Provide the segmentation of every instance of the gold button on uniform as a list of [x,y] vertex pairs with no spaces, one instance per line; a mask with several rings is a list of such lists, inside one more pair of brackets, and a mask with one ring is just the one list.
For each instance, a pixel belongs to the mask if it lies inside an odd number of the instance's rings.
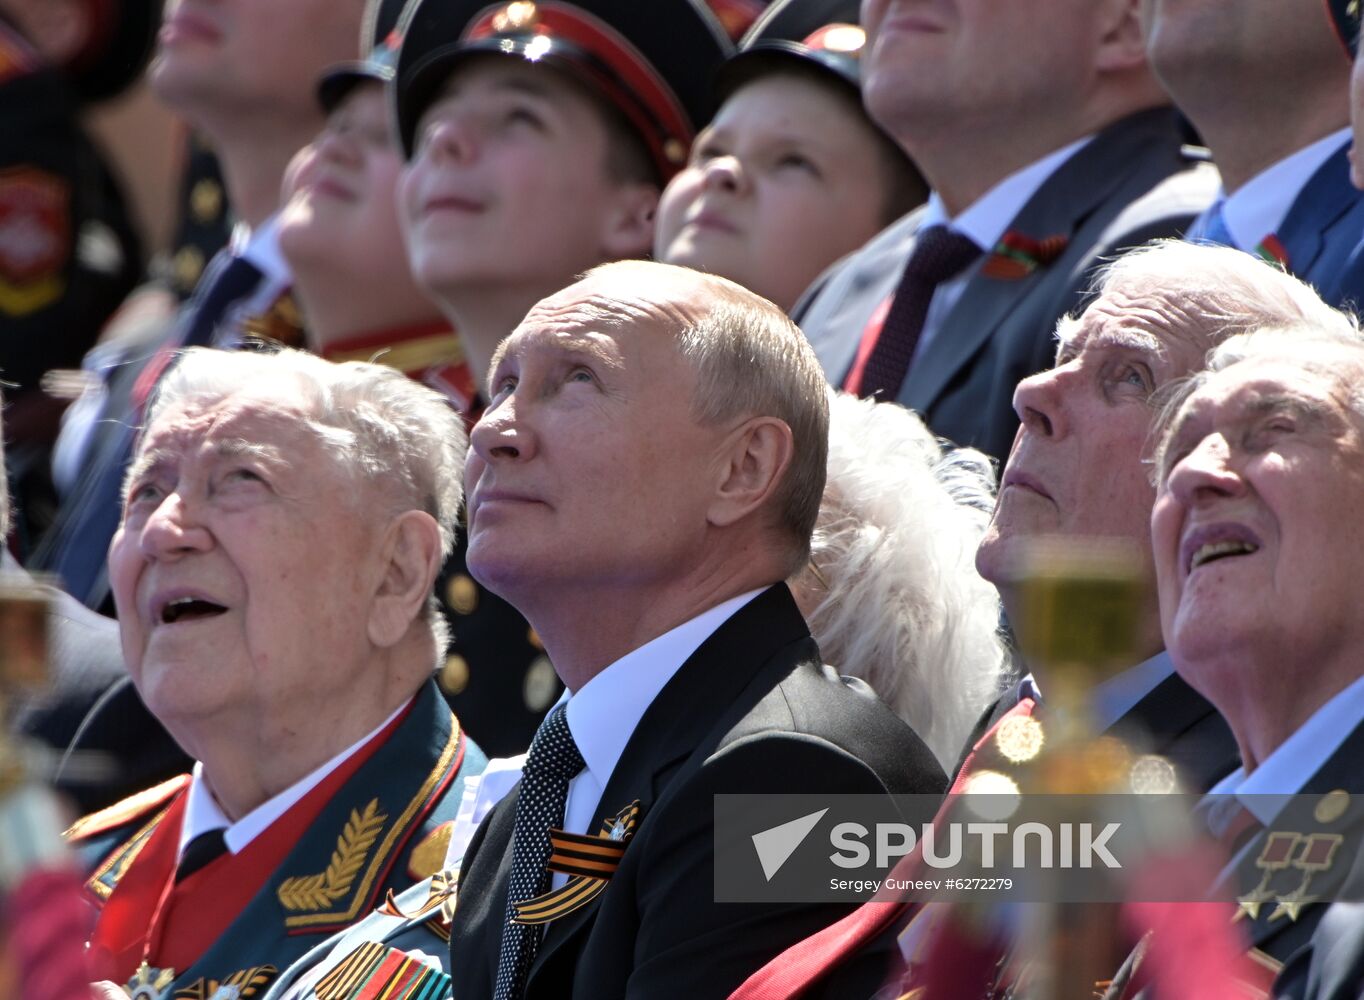
[[459,574],[451,578],[447,585],[446,598],[448,606],[457,614],[466,615],[472,614],[478,606],[478,591],[477,584],[469,575]]
[[1336,789],[1327,793],[1319,800],[1314,809],[1314,818],[1320,823],[1331,823],[1339,819],[1348,809],[1350,802],[1350,794],[1342,789]]
[[193,245],[185,245],[178,250],[173,257],[172,266],[175,281],[178,287],[187,291],[193,288],[198,281],[203,271],[205,262],[203,253],[199,248]]
[[208,223],[217,218],[221,211],[223,203],[223,189],[214,179],[205,178],[198,181],[191,190],[190,201],[191,211],[195,220],[201,223]]
[[457,654],[448,656],[439,674],[439,684],[444,691],[452,696],[460,693],[467,687],[470,673],[468,664],[464,657]]

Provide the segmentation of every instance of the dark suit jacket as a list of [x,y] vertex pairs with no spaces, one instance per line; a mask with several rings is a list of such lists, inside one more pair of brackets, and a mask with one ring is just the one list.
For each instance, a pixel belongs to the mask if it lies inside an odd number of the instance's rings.
[[[819,653],[785,585],[777,585],[753,600],[709,637],[658,695],[639,723],[605,789],[597,811],[605,816],[639,799],[643,817],[608,887],[585,907],[550,923],[529,974],[526,998],[723,997],[766,960],[846,911],[825,905],[717,904],[714,900],[714,795],[719,794],[810,793],[942,793],[946,780],[928,748],[862,686],[850,686],[820,664]],[[477,832],[465,856],[451,941],[454,996],[467,1000],[492,995],[506,902],[519,785],[495,808]]]
[[[1239,765],[1239,752],[1228,726],[1211,704],[1176,674],[1171,674],[1143,697],[1110,728],[1110,732],[1137,741],[1147,751],[1165,756],[1174,763],[1193,789],[1204,792]],[[992,726],[1020,700],[1022,688],[1015,686],[982,714],[964,748],[954,772],[959,772],[967,754]]]
[[[1096,266],[1117,251],[1160,237],[1178,237],[1188,222],[1212,201],[1218,185],[1216,170],[1187,153],[1174,111],[1160,108],[1135,114],[1111,125],[1065,163],[1036,192],[1008,227],[1037,241],[1059,234],[1069,241],[1059,258],[1016,280],[971,276],[962,296],[911,367],[897,400],[919,412],[936,434],[981,449],[1003,461],[1019,424],[1011,406],[1014,388],[1021,379],[1052,365],[1055,354],[1054,332],[1057,320],[1081,307]],[[842,384],[869,318],[895,289],[923,218],[922,208],[900,220],[822,278],[794,312],[832,382]]]

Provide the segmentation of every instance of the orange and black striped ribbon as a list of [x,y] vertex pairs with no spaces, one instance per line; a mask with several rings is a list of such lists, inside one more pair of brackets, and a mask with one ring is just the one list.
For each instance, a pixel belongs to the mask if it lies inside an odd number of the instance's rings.
[[559,888],[515,905],[515,923],[530,925],[544,924],[584,906],[603,891],[616,870],[639,821],[640,807],[638,800],[605,821],[598,836],[569,833],[558,829],[550,829],[551,856],[546,865],[547,870],[570,876],[566,884]]

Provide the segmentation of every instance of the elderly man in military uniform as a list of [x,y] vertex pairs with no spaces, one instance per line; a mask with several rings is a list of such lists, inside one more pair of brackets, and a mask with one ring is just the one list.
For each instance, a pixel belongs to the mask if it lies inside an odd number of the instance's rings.
[[169,377],[148,417],[127,481],[122,521],[109,557],[128,670],[149,707],[197,762],[192,772],[76,823],[69,835],[89,863],[88,893],[98,912],[89,951],[93,975],[157,997],[230,985],[248,996],[319,939],[369,912],[386,893],[439,869],[466,776],[480,771],[486,759],[463,732],[431,679],[448,637],[429,590],[453,538],[466,440],[457,416],[441,396],[389,368],[359,363],[336,364],[295,352],[271,355],[191,351]]
[[1359,614],[1355,583],[1362,556],[1357,499],[1364,488],[1364,421],[1357,390],[1364,373],[1364,336],[1301,325],[1249,334],[1226,342],[1213,355],[1209,371],[1194,378],[1166,411],[1156,455],[1158,494],[1151,522],[1163,632],[1177,670],[1225,716],[1240,749],[1242,766],[1210,790],[1220,801],[1210,815],[1230,843],[1248,837],[1232,859],[1246,876],[1239,899],[1252,944],[1272,962],[1283,962],[1309,938],[1334,891],[1344,882],[1359,842],[1363,785],[1358,761],[1364,749],[1364,619]]

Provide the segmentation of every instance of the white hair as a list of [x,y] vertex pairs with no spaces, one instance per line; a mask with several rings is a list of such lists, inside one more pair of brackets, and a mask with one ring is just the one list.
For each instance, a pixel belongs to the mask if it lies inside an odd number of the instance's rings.
[[[1332,309],[1336,315],[1327,324],[1307,323],[1268,326],[1229,338],[1211,352],[1205,369],[1173,384],[1157,419],[1153,435],[1156,441],[1152,477],[1157,487],[1168,476],[1167,453],[1176,419],[1184,404],[1217,373],[1243,362],[1260,357],[1282,358],[1284,365],[1335,377],[1349,390],[1349,406],[1364,421],[1364,388],[1352,377],[1364,372],[1364,336],[1351,316]],[[1340,367],[1342,356],[1352,356],[1357,370],[1351,372]]]
[[[1091,295],[1099,299],[1120,296],[1138,303],[1155,299],[1163,305],[1165,315],[1154,311],[1148,317],[1154,332],[1163,338],[1178,337],[1208,350],[1229,337],[1264,327],[1305,324],[1338,331],[1343,336],[1358,328],[1352,318],[1327,304],[1309,284],[1257,256],[1228,247],[1160,239],[1127,251],[1100,269],[1091,287]],[[1063,343],[1072,337],[1081,325],[1081,317],[1065,317],[1058,325],[1057,336]]]
[[831,398],[827,481],[813,539],[810,571],[801,584],[815,576],[818,601],[808,618],[824,658],[842,673],[860,677],[913,728],[946,767],[951,767],[981,710],[1000,693],[1007,663],[997,591],[975,571],[974,554],[992,510],[996,476],[988,458],[974,449],[955,448],[935,438],[916,414],[894,403],[877,403],[836,392]]
[[[228,398],[261,381],[285,375],[297,380],[299,395],[309,406],[308,425],[324,440],[342,466],[389,498],[396,512],[415,508],[431,515],[439,526],[443,556],[452,551],[462,498],[462,476],[468,441],[461,418],[441,394],[388,366],[359,362],[336,363],[290,348],[271,353],[193,348],[184,352],[163,380],[148,411],[144,427],[149,427],[165,409],[188,402],[210,402]],[[440,653],[448,646],[449,630],[433,593],[425,614]]]

